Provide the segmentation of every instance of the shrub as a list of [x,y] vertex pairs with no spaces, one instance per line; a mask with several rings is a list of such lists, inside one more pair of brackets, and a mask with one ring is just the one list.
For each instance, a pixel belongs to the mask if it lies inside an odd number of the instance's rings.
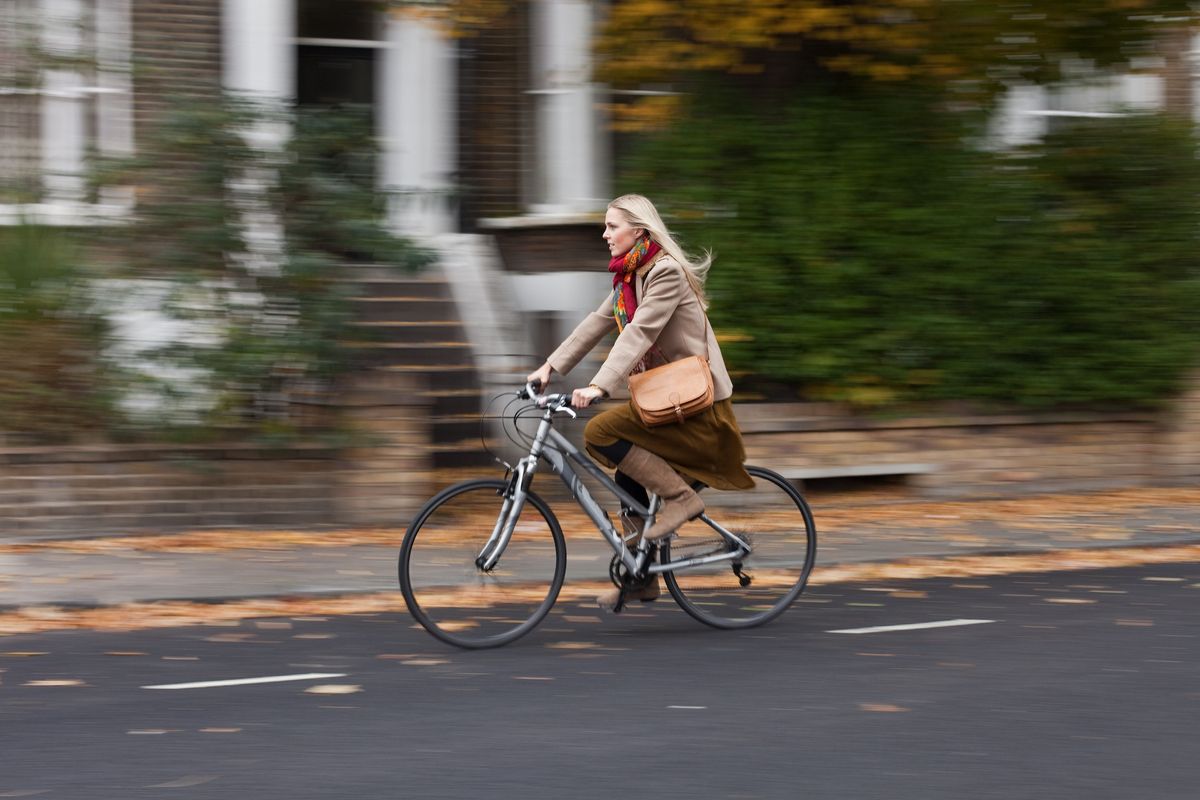
[[[227,98],[219,104],[179,106],[147,140],[137,161],[108,165],[97,174],[101,182],[140,183],[137,218],[119,237],[129,276],[171,286],[164,309],[184,325],[185,333],[141,355],[151,363],[140,388],[154,399],[141,416],[142,427],[162,427],[190,437],[244,432],[287,437],[321,432],[331,418],[305,412],[292,398],[324,399],[351,362],[346,333],[350,320],[348,266],[362,261],[413,271],[429,261],[431,255],[387,231],[384,195],[375,188],[376,147],[366,113],[352,109],[272,110]],[[265,126],[291,131],[286,143],[278,147],[251,147],[243,134]],[[260,238],[252,245],[247,236],[246,219],[254,219]],[[262,248],[262,233],[276,236],[273,245]]]
[[878,406],[928,399],[967,399],[1038,406],[1152,402],[1171,393],[1198,356],[1200,177],[1193,138],[1186,126],[1153,115],[1079,121],[1018,152],[993,152],[980,148],[977,121],[939,110],[915,89],[892,93],[846,90],[835,96],[813,92],[766,111],[708,91],[673,130],[642,143],[623,165],[620,182],[657,200],[689,242],[710,245],[719,257],[709,279],[714,325],[729,340],[724,349],[744,391],[784,388],[792,395]]
[[0,418],[3,431],[32,435],[38,440],[62,439],[105,428],[110,420],[108,373],[102,355],[109,327],[93,308],[77,253],[64,231],[26,224],[0,229]]

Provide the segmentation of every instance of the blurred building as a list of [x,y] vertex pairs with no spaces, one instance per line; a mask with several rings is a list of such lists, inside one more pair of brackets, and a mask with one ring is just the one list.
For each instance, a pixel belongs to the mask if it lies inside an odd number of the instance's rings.
[[[447,36],[441,3],[428,0],[0,0],[0,225],[26,221],[65,226],[121,225],[135,210],[134,188],[93,189],[86,178],[92,157],[135,154],[175,100],[237,93],[271,103],[323,106],[350,103],[369,106],[379,140],[378,184],[394,194],[388,223],[441,254],[436,273],[405,283],[384,270],[364,270],[361,311],[367,324],[393,327],[397,357],[410,359],[397,386],[372,373],[350,411],[397,445],[339,470],[340,453],[324,453],[316,463],[266,465],[248,454],[215,474],[206,506],[188,506],[187,524],[276,524],[295,518],[375,524],[427,496],[426,486],[412,481],[411,443],[429,434],[432,467],[453,467],[479,455],[479,402],[525,375],[607,290],[601,216],[612,191],[615,140],[603,110],[618,98],[593,80],[591,47],[606,0],[480,0],[495,16],[471,36]],[[1033,420],[1019,436],[1009,419],[931,424],[852,423],[842,432],[836,420],[773,418],[767,405],[742,415],[750,448],[797,480],[912,476],[913,482],[941,493],[1108,486],[1198,474],[1200,402],[1192,392],[1162,446],[1156,418],[1061,418]],[[1099,75],[1080,63],[1077,80],[1058,87],[1013,86],[994,124],[993,147],[1033,141],[1065,118],[1164,109],[1200,121],[1197,63],[1200,40],[1181,30],[1124,75]],[[168,494],[176,484],[175,464],[155,486],[138,465],[162,460],[152,446],[118,459],[131,465],[125,499],[86,501],[87,469],[46,456],[43,495],[21,510],[23,530],[51,533],[94,529],[102,512],[117,530],[178,524],[178,516],[154,516],[166,506],[192,503],[190,497],[153,505],[137,495],[142,489]],[[126,339],[157,344],[176,335],[166,315],[154,312],[169,293],[155,287],[124,293],[146,307],[129,306],[117,315]],[[164,445],[163,452],[182,462],[213,457],[200,447],[191,456]],[[122,474],[96,451],[97,473]],[[18,459],[11,474],[34,475],[38,470]],[[257,140],[268,143],[283,131],[261,130]],[[246,513],[229,511],[239,490]],[[422,405],[412,414],[397,398]]]
[[0,225],[24,220],[59,225],[117,224],[133,210],[132,189],[91,190],[86,178],[90,157],[131,154],[173,101],[183,98],[215,98],[224,91],[278,103],[369,105],[381,145],[379,185],[396,193],[390,214],[393,227],[437,249],[456,300],[476,310],[465,316],[482,376],[524,369],[572,319],[593,306],[605,283],[594,267],[605,260],[600,222],[609,191],[608,137],[591,71],[590,44],[598,11],[590,0],[539,0],[515,3],[480,31],[470,36],[448,36],[438,3],[359,0],[5,0],[0,10]]
[[6,187],[19,177],[45,216],[66,222],[72,215],[116,213],[107,203],[85,196],[82,176],[87,155],[128,153],[170,97],[213,96],[223,89],[266,99],[328,105],[354,103],[372,106],[384,149],[379,183],[423,197],[397,208],[396,224],[416,234],[476,230],[482,218],[534,213],[562,214],[595,211],[608,196],[604,125],[598,114],[589,53],[596,8],[585,0],[542,0],[516,4],[476,36],[448,37],[434,2],[384,3],[362,0],[7,0],[0,7],[0,94],[3,98],[4,180]]

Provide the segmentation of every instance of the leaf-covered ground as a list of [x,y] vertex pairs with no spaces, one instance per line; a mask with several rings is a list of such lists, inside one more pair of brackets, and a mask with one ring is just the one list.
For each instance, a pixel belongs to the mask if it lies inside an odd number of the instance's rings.
[[[821,551],[810,585],[940,577],[965,577],[1105,568],[1163,563],[1200,562],[1200,487],[1139,489],[1090,494],[1052,495],[989,501],[916,502],[816,503]],[[0,636],[72,629],[125,630],[158,627],[231,624],[244,619],[318,614],[329,615],[404,611],[404,600],[397,591],[317,597],[286,597],[218,602],[164,601],[127,603],[97,608],[33,605],[0,612]],[[346,529],[282,531],[223,530],[18,543],[0,546],[0,554],[64,553],[106,555],[164,553],[228,553],[231,559],[257,551],[286,551],[304,548],[398,545],[403,529]],[[840,557],[864,541],[890,544],[900,556],[858,563]],[[607,587],[604,582],[568,580],[559,602],[586,601]],[[569,537],[595,539],[595,530],[579,512],[558,514]],[[471,607],[479,598],[449,588],[438,601]],[[903,556],[904,544],[937,545],[938,555],[919,557]],[[976,553],[953,555],[957,547],[972,547]],[[1015,544],[1002,553],[978,553]]]
[[[1146,488],[1087,494],[1054,494],[1012,499],[929,502],[875,502],[860,505],[843,499],[829,503],[813,502],[821,538],[878,528],[893,536],[909,532],[969,540],[977,539],[979,525],[992,523],[1046,533],[1078,533],[1081,540],[1118,542],[1125,539],[1117,520],[1144,511],[1166,508],[1200,511],[1200,487]],[[397,546],[403,537],[404,528],[366,528],[327,530],[211,530],[153,535],[135,535],[53,540],[0,545],[0,554],[17,554],[44,551],[95,554],[130,552],[199,553],[244,550],[286,550],[303,547],[342,547],[360,545]],[[554,506],[566,535],[594,539],[597,533],[581,512],[560,503]],[[1158,525],[1162,533],[1200,533],[1196,526],[1183,523]]]

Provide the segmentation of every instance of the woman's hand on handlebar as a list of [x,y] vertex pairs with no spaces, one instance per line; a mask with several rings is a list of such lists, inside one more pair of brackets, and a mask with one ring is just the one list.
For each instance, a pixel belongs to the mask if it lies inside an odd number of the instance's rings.
[[528,375],[526,381],[535,386],[539,392],[543,392],[548,388],[552,372],[552,368],[549,363],[545,363],[540,367]]
[[606,396],[605,391],[594,385],[574,390],[572,397],[572,405],[576,408],[582,409],[587,407],[592,403]]

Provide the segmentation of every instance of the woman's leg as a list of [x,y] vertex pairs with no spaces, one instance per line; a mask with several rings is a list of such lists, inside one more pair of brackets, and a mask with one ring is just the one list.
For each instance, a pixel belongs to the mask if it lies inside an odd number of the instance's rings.
[[669,535],[685,522],[698,516],[704,511],[704,503],[694,489],[662,458],[638,446],[632,446],[617,466],[620,470],[659,496],[662,501],[655,518],[655,524],[643,534],[646,541],[656,541]]
[[[649,506],[649,495],[643,486],[624,472],[617,470],[614,476],[615,482],[643,506]],[[614,444],[602,445],[591,444],[591,448],[613,463],[620,463],[629,454],[632,444],[624,440],[617,440]],[[660,583],[657,576],[652,576],[645,585],[628,590],[624,599],[651,602],[661,595]],[[645,524],[644,519],[636,516],[622,514],[623,519],[634,529],[625,529],[626,536],[635,535],[627,539],[627,546],[632,550],[636,548]],[[614,609],[621,598],[621,588],[614,587],[597,597],[597,602],[600,607],[610,610]],[[623,512],[627,508],[622,504]]]
[[605,431],[603,423],[605,415],[614,412],[604,412],[590,420],[584,431],[585,443],[589,452],[608,465],[612,466],[661,498],[662,502],[657,514],[655,525],[643,534],[648,541],[666,537],[682,524],[704,512],[704,504],[698,494],[665,460],[651,452]]
[[644,486],[622,471],[616,470],[614,477],[616,483],[636,500],[644,506],[648,505],[649,501],[649,496]]

